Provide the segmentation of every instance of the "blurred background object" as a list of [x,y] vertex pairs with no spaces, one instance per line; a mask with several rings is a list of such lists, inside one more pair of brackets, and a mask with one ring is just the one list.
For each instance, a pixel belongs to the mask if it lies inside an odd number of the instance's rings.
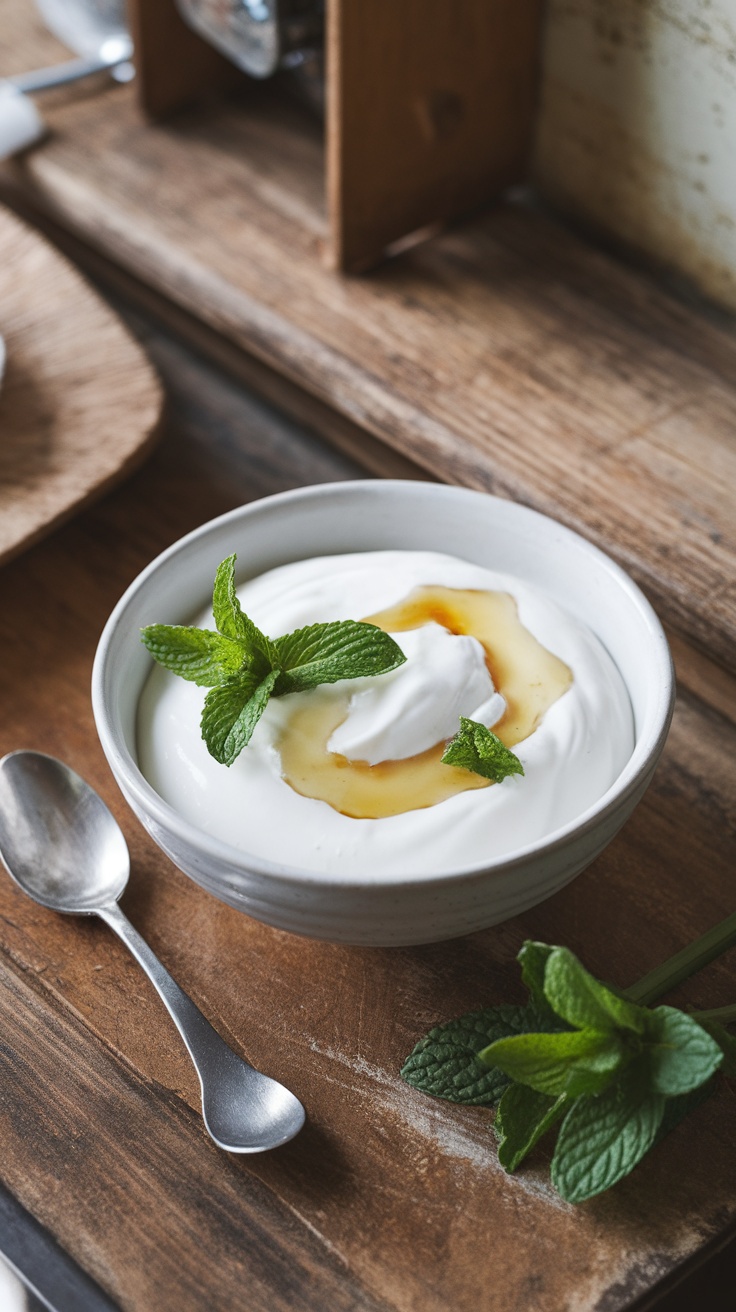
[[[455,219],[478,211],[508,186],[526,181],[537,96],[542,0],[464,0],[461,15],[454,0],[403,0],[399,7],[394,0],[329,0],[326,7],[325,149],[318,166],[324,170],[328,233],[322,247],[327,264],[342,271],[363,272],[394,252],[396,242],[417,242]],[[239,78],[236,64],[222,56],[224,33],[234,12],[232,0],[186,1],[206,22],[195,31],[181,16],[184,0],[129,0],[136,51],[136,77],[140,105],[151,118],[162,119],[199,99],[209,104]],[[262,68],[289,65],[306,53],[306,47],[287,53],[286,18],[306,11],[263,6],[263,23],[275,41]],[[243,122],[267,103],[252,84],[240,99]],[[283,118],[275,104],[278,86],[256,132],[265,141],[267,114]]]
[[43,122],[33,102],[13,83],[3,79],[0,83],[0,161],[8,158],[17,152],[25,149],[43,136],[45,130]]
[[[729,0],[546,0],[542,30],[540,0],[483,0],[480,4],[376,0],[368,7],[357,0],[128,0],[135,27],[141,102],[149,114],[159,118],[200,94],[233,86],[239,69],[260,80],[284,68],[294,68],[311,104],[322,105],[324,28],[332,51],[327,73],[327,164],[331,230],[327,248],[332,266],[358,271],[378,262],[388,248],[487,204],[504,186],[520,182],[531,187],[530,194],[680,277],[727,308],[736,308],[736,172],[732,160],[736,128],[736,8]],[[114,40],[126,32],[124,0],[37,0],[50,28],[76,51],[98,50],[101,30]]]
[[12,79],[0,79],[0,161],[22,151],[45,136],[45,124],[30,96],[107,71],[118,82],[128,82],[134,77],[134,68],[130,61],[133,51],[132,40],[126,26],[124,0],[74,0],[69,4],[64,0],[39,0],[38,6],[49,30],[77,54],[78,58],[16,74]]
[[179,12],[191,28],[252,77],[265,78],[274,74],[280,67],[298,65],[322,46],[324,26],[324,0],[176,0]]
[[[58,39],[85,60],[99,60],[112,65],[129,60],[132,54],[132,43],[127,25],[125,0],[37,0],[37,6],[46,24]],[[126,71],[117,80],[128,81],[131,74]]]

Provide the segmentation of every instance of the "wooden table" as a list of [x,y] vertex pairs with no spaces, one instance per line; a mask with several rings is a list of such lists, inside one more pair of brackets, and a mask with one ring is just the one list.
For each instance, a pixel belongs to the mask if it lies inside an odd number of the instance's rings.
[[[319,131],[266,90],[150,128],[139,118],[130,89],[100,84],[48,98],[49,142],[0,174],[0,195],[41,219],[93,273],[136,301],[131,320],[165,378],[171,401],[162,442],[144,469],[111,496],[0,572],[0,751],[27,745],[64,757],[98,788],[124,825],[134,864],[124,907],[176,976],[237,1050],[294,1088],[308,1109],[308,1127],[290,1146],[257,1160],[227,1158],[203,1134],[195,1077],[176,1035],[134,962],[102,926],[46,914],[0,877],[0,1182],[122,1310],[144,1312],[641,1312],[645,1308],[732,1312],[715,1292],[718,1267],[733,1279],[736,1224],[736,1110],[733,1085],[724,1087],[614,1192],[573,1210],[549,1190],[543,1151],[513,1180],[498,1168],[488,1112],[433,1102],[401,1083],[397,1070],[416,1040],[435,1022],[489,1002],[521,999],[514,957],[525,936],[567,943],[598,974],[625,986],[732,910],[736,764],[736,543],[733,512],[736,338],[706,307],[688,306],[537,212],[502,206],[355,282],[336,280],[318,260],[324,229]],[[559,517],[613,552],[646,588],[671,631],[680,690],[673,730],[653,785],[621,836],[571,887],[517,921],[453,943],[405,950],[359,950],[300,940],[259,925],[201,892],[163,858],[123,805],[98,746],[88,696],[95,642],[115,601],[145,563],[188,529],[244,501],[292,486],[365,472],[440,478],[510,495]],[[4,45],[0,74],[53,61],[64,54],[21,0],[0,0]],[[671,1000],[715,1007],[736,997],[732,955],[694,979]],[[667,1288],[707,1259],[678,1296]]]
[[[237,1050],[293,1087],[309,1111],[307,1128],[293,1143],[270,1155],[244,1160],[219,1153],[201,1128],[195,1074],[158,1001],[134,962],[101,924],[46,913],[0,877],[0,1180],[121,1308],[136,1312],[534,1312],[633,1312],[730,1239],[736,1223],[736,1110],[733,1087],[725,1086],[616,1190],[577,1209],[560,1202],[546,1183],[544,1152],[512,1180],[498,1168],[488,1112],[437,1103],[402,1084],[397,1073],[403,1057],[432,1023],[497,999],[521,999],[514,956],[525,936],[567,943],[597,973],[625,985],[732,910],[736,701],[732,679],[678,639],[679,699],[673,730],[655,781],[625,830],[590,869],[548,903],[498,928],[447,944],[400,950],[363,950],[307,941],[262,926],[205,894],[164,859],[121,800],[97,743],[89,701],[89,674],[100,629],[120,593],[152,556],[193,526],[244,501],[292,486],[361,475],[362,467],[186,349],[149,317],[129,316],[169,386],[170,408],[162,441],[145,467],[120,489],[0,572],[1,751],[25,745],[62,756],[98,788],[124,827],[133,858],[125,910],[182,984]],[[733,959],[725,958],[691,981],[678,997],[704,1007],[734,997]]]

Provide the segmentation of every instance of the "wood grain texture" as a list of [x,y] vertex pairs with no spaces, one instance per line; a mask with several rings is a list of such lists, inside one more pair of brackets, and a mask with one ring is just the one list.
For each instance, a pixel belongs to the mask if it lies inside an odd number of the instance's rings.
[[388,478],[432,480],[432,475],[366,430],[360,427],[253,356],[246,353],[230,340],[169,300],[164,300],[145,284],[48,219],[35,215],[36,220],[53,241],[104,289],[122,300],[123,304],[139,310],[182,340],[201,357],[210,361],[304,427],[318,434],[338,450],[358,461],[362,470]]
[[145,457],[155,439],[163,398],[154,370],[118,318],[75,270],[50,244],[6,210],[0,207],[0,331],[5,339],[7,362],[0,392],[0,562],[19,552],[127,474]]
[[[556,897],[516,921],[456,942],[402,950],[354,949],[307,941],[270,929],[215,901],[167,863],[122,803],[97,743],[87,694],[93,653],[104,620],[126,584],[151,557],[187,530],[243,501],[293,485],[355,476],[359,469],[144,323],[138,328],[171,393],[167,427],[146,468],[63,529],[2,569],[0,751],[25,745],[64,757],[96,786],[124,826],[133,858],[125,909],[181,983],[238,1051],[293,1087],[308,1107],[309,1129],[286,1148],[263,1158],[233,1160],[217,1152],[201,1128],[196,1077],[155,995],[124,948],[100,924],[53,916],[0,878],[0,1105],[3,1181],[128,1312],[280,1312],[415,1312],[624,1311],[736,1225],[736,1106],[730,1085],[675,1133],[616,1191],[575,1210],[556,1199],[545,1180],[543,1152],[511,1182],[498,1168],[488,1113],[435,1102],[402,1085],[397,1072],[403,1057],[430,1024],[484,1003],[521,998],[514,956],[524,936],[567,942],[602,977],[624,986],[732,909],[736,728],[688,686],[706,680],[700,657],[692,680],[688,648],[679,651],[682,690],[670,740],[653,786],[627,826],[596,864]],[[733,953],[693,980],[673,1001],[714,1006],[734,995]]]
[[[5,195],[21,195],[234,344],[443,480],[512,496],[566,522],[608,550],[636,576],[670,626],[733,672],[736,667],[736,519],[734,515],[736,394],[736,338],[702,313],[674,301],[649,280],[593,250],[546,217],[506,205],[391,262],[367,278],[347,280],[326,272],[319,260],[327,232],[322,193],[322,139],[314,123],[287,103],[259,95],[251,102],[182,115],[166,126],[143,127],[129,88],[109,88],[102,94],[59,97],[47,113],[54,137],[0,177]],[[13,60],[35,64],[36,30],[19,0],[0,0],[0,16],[14,32]]]
[[440,225],[480,207],[507,185],[524,180],[530,146],[537,87],[541,7],[537,0],[419,0],[404,0],[398,8],[393,0],[329,0],[328,9],[327,162],[331,265],[342,270],[362,270],[378,262],[390,244],[430,225]]
[[166,115],[214,88],[221,92],[246,81],[233,65],[190,29],[180,16],[174,0],[128,0],[128,11],[135,52],[136,92],[139,103],[146,113],[154,117]]
[[[49,1219],[62,1245],[77,1251],[85,1268],[106,1287],[122,1309],[159,1309],[163,1312],[206,1312],[227,1308],[271,1312],[298,1307],[306,1312],[381,1312],[383,1304],[369,1295],[275,1193],[243,1169],[238,1158],[224,1158],[202,1135],[197,1115],[179,1100],[135,1076],[125,1063],[115,1058],[65,1009],[0,962],[3,1032],[0,1077],[13,1091],[0,1110],[6,1173],[25,1169],[28,1141],[36,1145],[41,1162],[28,1200],[36,1217]],[[109,1256],[113,1234],[117,1269],[112,1271]],[[62,1193],[69,1203],[60,1210],[54,1204]]]

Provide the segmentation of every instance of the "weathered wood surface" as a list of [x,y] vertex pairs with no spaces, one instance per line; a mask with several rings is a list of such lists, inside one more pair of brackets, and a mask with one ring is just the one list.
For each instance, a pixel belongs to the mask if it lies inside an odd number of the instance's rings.
[[[406,254],[365,279],[347,281],[325,271],[320,257],[327,230],[322,197],[323,149],[318,127],[262,87],[244,102],[181,115],[167,126],[143,126],[130,89],[108,87],[47,99],[52,139],[1,175],[4,194],[22,194],[207,325],[440,478],[510,495],[560,518],[610,550],[642,582],[671,626],[736,671],[736,449],[736,338],[702,313],[677,303],[648,280],[594,251],[546,218],[506,206]],[[42,62],[52,45],[21,0],[0,0],[0,20],[9,39],[0,73]]]
[[[123,825],[132,850],[132,877],[124,908],[186,989],[238,1050],[295,1089],[308,1108],[309,1126],[295,1142],[267,1157],[237,1160],[218,1153],[202,1131],[195,1074],[155,995],[122,945],[97,922],[59,918],[28,901],[5,877],[0,878],[0,1178],[127,1312],[341,1312],[520,1312],[620,1312],[736,1225],[736,1121],[733,1089],[725,1087],[617,1190],[576,1210],[558,1201],[545,1182],[543,1153],[512,1182],[499,1170],[487,1112],[435,1103],[400,1083],[397,1071],[403,1057],[431,1023],[493,1000],[521,998],[514,955],[525,936],[566,942],[603,976],[625,985],[732,909],[736,707],[732,681],[681,643],[676,650],[682,690],[670,741],[654,784],[628,826],[593,867],[549,903],[499,928],[451,943],[404,950],[360,950],[309,942],[264,927],[204,894],[161,856],[122,802],[97,743],[87,692],[94,649],[104,620],[124,587],[156,552],[202,521],[254,496],[309,482],[356,476],[360,467],[277,415],[154,331],[146,341],[172,393],[167,427],[147,466],[98,504],[0,573],[0,752],[25,745],[64,757],[98,788]],[[716,1005],[734,996],[733,961],[727,957],[691,982],[684,996],[695,1005]]]
[[327,439],[331,446],[358,461],[363,471],[377,474],[385,478],[409,478],[435,481],[430,473],[289,380],[171,301],[162,299],[156,292],[56,224],[37,215],[45,233],[99,285],[128,306],[154,318],[156,322],[188,345],[198,356],[203,357],[238,380],[249,390],[277,406],[280,412]]
[[16,554],[128,473],[145,455],[154,438],[163,399],[159,384],[148,360],[114,313],[66,260],[38,234],[0,206],[0,328],[8,354],[0,394],[0,561]]

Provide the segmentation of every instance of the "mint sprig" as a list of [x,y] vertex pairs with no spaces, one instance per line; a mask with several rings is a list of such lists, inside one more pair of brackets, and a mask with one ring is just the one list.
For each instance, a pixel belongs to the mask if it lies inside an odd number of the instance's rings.
[[[402,1069],[402,1076],[417,1089],[451,1101],[497,1106],[494,1129],[499,1140],[499,1160],[508,1172],[515,1171],[545,1133],[560,1124],[551,1165],[551,1181],[564,1199],[577,1204],[607,1189],[629,1174],[653,1146],[713,1092],[716,1072],[736,1078],[736,1039],[725,1026],[736,1021],[736,1006],[692,1014],[667,1006],[650,1007],[641,1005],[681,980],[705,963],[736,943],[736,915],[730,918],[623,994],[610,988],[591,975],[567,948],[526,941],[519,954],[523,980],[531,995],[526,1007],[497,1006],[436,1027],[418,1043]],[[492,1040],[484,1046],[476,1046],[483,1034]]]
[[494,782],[499,782],[513,774],[524,774],[523,766],[517,756],[490,730],[480,723],[461,715],[459,731],[449,742],[441,758],[442,763],[459,767],[480,775]]
[[219,564],[213,589],[213,610],[216,632],[191,626],[150,625],[141,630],[142,640],[156,661],[171,672],[208,689],[201,720],[202,736],[210,753],[217,761],[229,767],[248,743],[271,696],[280,696],[336,681],[384,674],[403,664],[406,658],[395,641],[375,625],[350,620],[313,625],[275,639],[267,637],[242,609],[235,590],[235,553]]
[[435,1027],[416,1045],[400,1072],[405,1081],[423,1092],[461,1104],[495,1106],[511,1079],[498,1068],[491,1068],[479,1058],[479,1052],[495,1041],[507,1036],[560,1028],[560,1022],[549,1010],[531,1002],[524,1006],[504,1005],[482,1009]]

